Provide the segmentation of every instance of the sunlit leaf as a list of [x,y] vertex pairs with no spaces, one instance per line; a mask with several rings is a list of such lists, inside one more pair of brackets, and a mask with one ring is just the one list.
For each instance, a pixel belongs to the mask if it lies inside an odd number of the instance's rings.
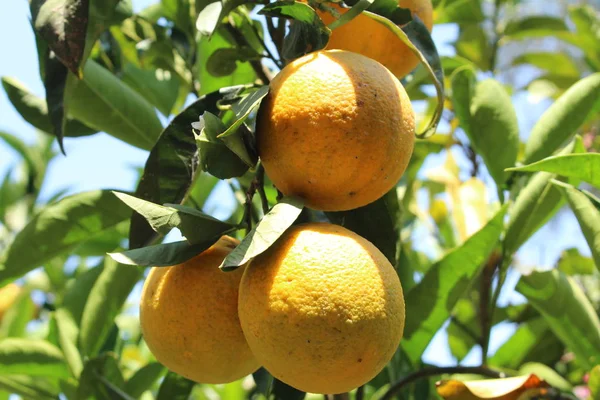
[[544,171],[567,177],[574,178],[585,181],[599,188],[600,188],[600,154],[592,153],[585,153],[583,154],[572,154],[556,156],[552,156],[541,160],[531,164],[520,167],[507,169],[510,171],[524,171],[529,172]]
[[109,257],[122,264],[144,266],[155,266],[159,267],[166,266],[171,266],[179,264],[192,258],[208,248],[215,242],[213,241],[204,242],[192,245],[186,240],[176,242],[161,244],[138,248],[117,253],[109,253]]
[[573,279],[557,270],[546,272],[538,272],[522,277],[516,287],[517,291],[524,295],[533,306],[539,311],[555,334],[577,357],[579,363],[587,368],[592,368],[600,359],[600,321],[593,307],[580,287]]
[[130,217],[130,210],[109,191],[91,191],[70,196],[44,208],[37,214],[17,236],[7,251],[4,265],[0,267],[0,281],[20,276],[61,254],[66,254],[80,244],[106,229],[109,229]]
[[600,103],[600,73],[595,73],[581,80],[566,91],[539,119],[532,130],[526,144],[523,163],[528,164],[538,161],[550,155],[566,141],[574,135],[592,113],[599,111]]
[[165,367],[161,364],[157,362],[151,362],[137,370],[125,383],[123,389],[126,393],[135,398],[139,398],[142,394],[142,393],[151,388],[156,381],[165,373]]
[[112,326],[112,322],[121,309],[129,294],[142,275],[142,269],[121,265],[107,256],[103,269],[91,290],[84,308],[81,321],[79,341],[83,355],[92,356],[97,354],[108,335]]
[[285,197],[278,202],[246,236],[236,248],[225,258],[220,267],[225,270],[233,270],[243,265],[253,258],[265,251],[285,232],[299,216],[302,210],[304,205],[301,199],[293,197]]
[[506,205],[480,230],[459,247],[455,248],[429,269],[417,286],[408,292],[406,296],[406,322],[403,339],[401,345],[411,359],[415,361],[419,359],[429,343],[448,317],[455,305],[492,251],[496,246],[503,228],[503,219],[506,213]]
[[7,338],[0,341],[0,375],[12,375],[21,374],[33,376],[61,377],[65,378],[69,376],[69,372],[64,362],[62,351],[50,343],[44,340],[34,339]]
[[170,371],[167,374],[160,387],[157,395],[156,400],[187,400],[195,384],[196,383],[179,375]]
[[0,376],[0,389],[22,396],[26,399],[45,400],[57,400],[59,389],[51,384],[36,376],[35,377],[23,375],[10,375],[8,376]]

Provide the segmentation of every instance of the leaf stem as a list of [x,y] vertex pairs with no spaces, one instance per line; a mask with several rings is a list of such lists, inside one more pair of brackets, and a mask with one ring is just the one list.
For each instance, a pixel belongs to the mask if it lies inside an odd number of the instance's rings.
[[[262,64],[258,58],[254,60],[250,60],[248,61],[252,67],[256,74],[259,79],[265,84],[269,84],[270,79],[265,70],[265,68]],[[238,47],[249,46],[247,41],[243,34],[236,29],[231,23],[225,23],[224,26],[227,30],[232,36],[236,43]]]
[[423,378],[445,374],[455,374],[459,373],[468,374],[476,374],[492,378],[502,378],[507,377],[505,373],[488,368],[483,366],[479,367],[466,367],[456,366],[454,367],[437,367],[425,368],[415,372],[394,383],[390,388],[381,398],[381,400],[390,400],[401,390],[409,384]]

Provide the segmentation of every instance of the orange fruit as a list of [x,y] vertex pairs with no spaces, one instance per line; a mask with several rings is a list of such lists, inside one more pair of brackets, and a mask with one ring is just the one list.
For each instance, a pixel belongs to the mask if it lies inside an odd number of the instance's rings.
[[152,268],[145,282],[141,297],[140,314],[141,328],[147,345],[158,361],[174,372],[197,382],[214,384],[231,382],[241,378],[258,369],[259,365],[249,349],[239,323],[237,308],[239,283],[243,273],[243,267],[228,273],[221,271],[218,267],[223,260],[239,242],[235,239],[225,236],[210,248],[194,258],[176,266]]
[[[417,67],[419,61],[417,57],[394,33],[378,22],[365,15],[359,15],[349,22],[333,30],[326,49],[340,49],[358,53],[376,60],[384,65],[400,80]],[[433,10],[431,0],[398,0],[399,7],[409,9],[413,15],[417,15],[431,32],[433,25]],[[328,12],[319,12],[320,16],[327,25],[336,19]],[[334,5],[341,14],[347,10]]]
[[12,283],[0,288],[0,321],[5,314],[10,308],[17,300],[19,296],[22,292],[22,288],[18,285],[14,283]]
[[323,223],[311,223],[291,227],[266,251],[252,260],[244,273],[240,286],[239,313],[241,324],[249,345],[258,360],[274,377],[300,390],[316,393],[334,394],[349,391],[367,382],[377,375],[391,359],[400,342],[403,333],[405,316],[403,293],[398,276],[390,263],[376,247],[364,238],[340,226]]
[[337,211],[353,209],[375,201],[396,185],[405,170],[413,151],[415,122],[413,109],[405,90],[398,80],[380,63],[359,54],[338,50],[311,53],[288,64],[270,83],[270,92],[263,100],[258,114],[256,131],[258,152],[267,174],[276,187],[284,194],[302,197],[309,208],[327,211]]

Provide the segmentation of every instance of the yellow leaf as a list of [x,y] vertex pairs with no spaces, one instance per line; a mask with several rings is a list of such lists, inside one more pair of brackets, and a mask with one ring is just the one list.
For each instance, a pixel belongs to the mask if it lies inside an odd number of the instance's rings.
[[446,400],[519,400],[528,399],[535,395],[543,395],[549,387],[547,383],[533,374],[511,378],[470,381],[463,382],[455,380],[447,380],[441,381],[436,384],[438,394]]

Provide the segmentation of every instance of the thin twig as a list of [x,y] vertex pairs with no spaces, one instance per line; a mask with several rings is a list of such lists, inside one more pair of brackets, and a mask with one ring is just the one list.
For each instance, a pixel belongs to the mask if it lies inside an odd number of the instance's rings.
[[265,192],[264,185],[264,176],[265,172],[262,164],[259,164],[256,174],[257,188],[258,193],[260,197],[263,213],[266,214],[269,212],[269,205],[267,197]]
[[493,313],[494,305],[490,303],[490,299],[493,282],[493,276],[499,265],[497,253],[493,253],[487,261],[482,273],[480,284],[479,317],[481,329],[481,343],[482,350],[481,361],[481,365],[485,365],[487,362],[487,356],[489,349],[490,336],[492,324],[491,323],[491,313]]
[[507,377],[505,373],[485,367],[465,367],[458,366],[454,367],[438,367],[426,368],[415,372],[409,375],[392,385],[388,391],[381,398],[381,400],[390,400],[401,390],[409,384],[418,380],[424,378],[446,374],[476,374],[492,378],[502,378]]
[[[280,42],[278,38],[279,33],[273,22],[273,18],[267,16],[265,17],[268,31],[272,41],[275,45],[280,61],[282,57],[281,54],[281,47],[279,46]],[[279,24],[284,24],[283,20],[280,20]]]
[[[267,54],[267,58],[271,59],[276,65],[279,69],[283,68],[283,66],[282,61],[275,57],[266,44],[264,40],[260,35],[255,25],[251,24],[250,25],[252,30],[256,37],[260,42],[262,46],[265,50]],[[267,20],[270,20],[270,17],[266,17]]]

